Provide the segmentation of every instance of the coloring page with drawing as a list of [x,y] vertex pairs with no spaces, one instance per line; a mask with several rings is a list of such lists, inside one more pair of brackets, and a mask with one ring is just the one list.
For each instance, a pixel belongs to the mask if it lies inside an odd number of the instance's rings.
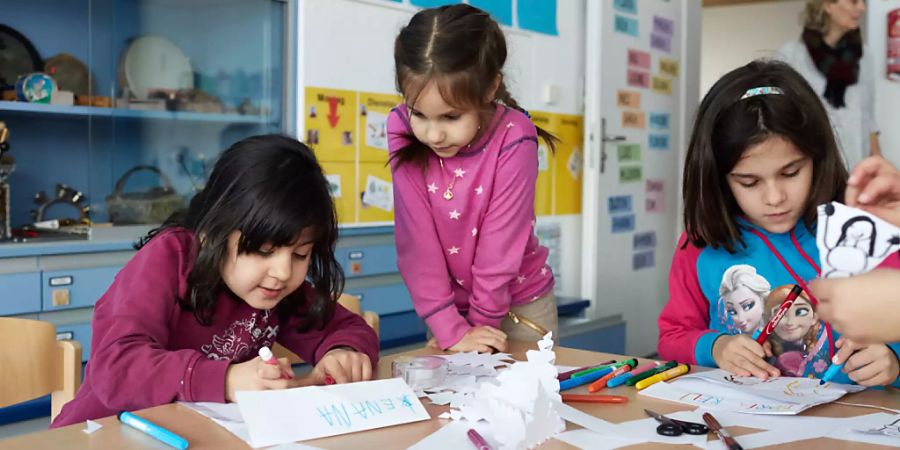
[[830,383],[820,386],[818,379],[801,377],[780,377],[764,380],[753,377],[738,377],[720,369],[716,369],[682,376],[672,381],[657,383],[639,393],[655,398],[702,407],[707,409],[756,414],[796,414],[814,406],[834,401],[849,393],[856,392],[866,389],[861,386]]
[[888,257],[900,249],[900,229],[865,211],[835,202],[830,202],[818,206],[817,232],[816,236],[822,270],[821,278],[838,278],[859,275],[875,268]]

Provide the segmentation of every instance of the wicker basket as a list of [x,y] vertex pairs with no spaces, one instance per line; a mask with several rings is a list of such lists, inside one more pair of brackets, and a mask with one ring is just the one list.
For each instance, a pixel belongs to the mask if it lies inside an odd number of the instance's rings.
[[[183,207],[184,203],[183,197],[176,192],[168,178],[156,166],[140,165],[130,169],[122,175],[116,183],[115,190],[106,200],[110,219],[112,223],[117,225],[136,224],[160,224],[174,212]],[[160,179],[162,186],[152,188],[143,192],[134,192],[122,193],[124,186],[130,176],[139,171],[150,171],[156,174]]]

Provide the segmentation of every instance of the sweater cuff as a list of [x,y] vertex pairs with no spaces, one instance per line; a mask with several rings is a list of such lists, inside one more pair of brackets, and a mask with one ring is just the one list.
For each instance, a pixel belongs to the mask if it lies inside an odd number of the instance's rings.
[[719,337],[728,334],[723,332],[719,332],[711,331],[700,336],[695,345],[694,357],[696,365],[708,367],[718,367],[712,355],[712,349],[715,342]]
[[189,402],[210,402],[225,403],[225,380],[227,370],[231,362],[226,360],[210,360],[198,354],[196,359],[189,364],[182,382],[183,398]]
[[465,334],[471,327],[469,323],[459,312],[455,305],[451,306],[435,313],[424,320],[426,324],[435,337],[440,348],[445,350],[448,349],[460,341]]
[[470,305],[468,316],[469,321],[474,326],[490,326],[497,329],[501,329],[501,324],[504,318],[508,315],[505,313],[497,317],[489,316],[482,313],[482,312]]

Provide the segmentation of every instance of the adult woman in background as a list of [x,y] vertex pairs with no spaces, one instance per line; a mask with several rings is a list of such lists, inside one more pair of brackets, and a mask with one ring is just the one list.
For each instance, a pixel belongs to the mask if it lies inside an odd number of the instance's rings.
[[804,15],[804,29],[799,39],[790,41],[783,46],[778,57],[793,66],[822,98],[839,141],[848,168],[854,167],[863,159],[871,155],[881,155],[878,139],[878,130],[874,115],[874,76],[871,58],[865,53],[860,30],[860,24],[866,9],[865,0],[807,0]]

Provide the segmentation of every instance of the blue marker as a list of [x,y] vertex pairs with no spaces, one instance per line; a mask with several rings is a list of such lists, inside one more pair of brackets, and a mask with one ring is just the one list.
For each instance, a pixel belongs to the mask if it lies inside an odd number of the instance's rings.
[[841,370],[845,363],[837,364],[832,362],[825,372],[819,384],[822,385],[828,382]]
[[120,412],[117,418],[124,424],[143,432],[156,439],[164,443],[180,450],[186,450],[189,445],[188,441],[172,432],[165,429],[154,423],[128,412]]
[[607,367],[579,377],[574,377],[564,381],[560,382],[560,391],[574,388],[597,380],[608,374],[614,370],[612,367]]

